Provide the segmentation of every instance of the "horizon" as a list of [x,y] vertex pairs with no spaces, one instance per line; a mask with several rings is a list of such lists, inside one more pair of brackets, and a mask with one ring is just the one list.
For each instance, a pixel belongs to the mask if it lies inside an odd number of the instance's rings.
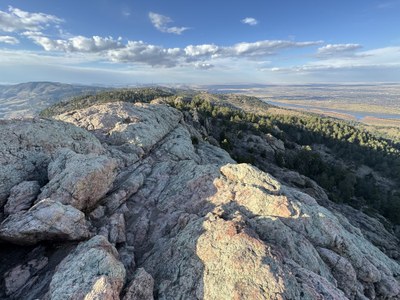
[[247,84],[282,85],[338,84],[344,85],[400,83],[400,37],[397,30],[400,26],[400,0],[337,1],[333,3],[322,3],[316,0],[278,2],[256,0],[252,4],[220,2],[216,3],[208,1],[188,4],[180,0],[174,0],[166,4],[159,0],[150,3],[143,1],[135,2],[102,0],[97,1],[58,3],[48,0],[33,3],[17,0],[0,5],[0,82],[11,84],[26,82],[48,81],[88,85],[239,85]]
[[110,88],[139,88],[144,86],[153,87],[180,88],[178,87],[198,88],[202,88],[206,89],[213,86],[220,87],[224,86],[229,87],[235,87],[244,86],[248,87],[289,86],[350,86],[375,86],[396,85],[400,85],[400,82],[328,82],[317,82],[295,83],[231,83],[229,82],[225,83],[207,84],[173,83],[133,83],[121,84],[117,83],[113,84],[97,83],[89,83],[85,84],[77,82],[66,82],[46,80],[44,81],[36,81],[14,82],[0,82],[0,86],[11,86],[35,83],[62,84],[66,85],[81,86],[103,87]]

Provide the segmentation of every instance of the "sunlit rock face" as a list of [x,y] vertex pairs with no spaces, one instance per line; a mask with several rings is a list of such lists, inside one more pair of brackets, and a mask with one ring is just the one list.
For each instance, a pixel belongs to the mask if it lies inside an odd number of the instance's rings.
[[[1,254],[5,261],[0,267],[5,282],[1,284],[0,298],[21,299],[304,299],[398,299],[400,295],[400,266],[394,254],[398,241],[374,218],[374,231],[366,226],[370,217],[331,205],[320,187],[315,186],[315,198],[248,164],[236,164],[225,151],[202,140],[197,130],[184,122],[180,112],[164,104],[134,104],[117,103],[99,105],[57,116],[55,120],[12,121],[0,123],[0,132],[4,138],[0,143],[0,198],[3,221],[0,226]],[[282,176],[303,180],[299,175],[282,171]],[[271,148],[279,147],[279,141],[271,140]]]

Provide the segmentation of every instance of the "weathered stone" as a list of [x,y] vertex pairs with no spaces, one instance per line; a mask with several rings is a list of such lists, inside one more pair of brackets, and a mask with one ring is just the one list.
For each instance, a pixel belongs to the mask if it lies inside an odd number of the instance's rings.
[[117,166],[115,161],[106,156],[100,156],[93,154],[81,155],[67,149],[62,149],[57,154],[55,160],[50,163],[48,173],[50,181],[42,190],[39,199],[49,198],[60,202],[64,204],[68,204],[80,210],[85,211],[94,209],[97,205],[99,201],[109,190],[116,176],[115,171]]
[[89,108],[80,110],[72,113],[68,113],[57,116],[56,118],[63,121],[72,123],[93,132],[101,141],[105,141],[109,144],[117,146],[125,144],[130,144],[135,145],[147,151],[169,133],[173,129],[177,126],[182,117],[178,111],[165,105],[152,105],[140,103],[133,104],[121,102],[93,106]]
[[[114,287],[107,277],[103,275],[98,278],[93,285],[90,291],[85,295],[84,300],[118,300],[120,299],[119,294],[119,290]],[[76,299],[75,297],[71,299]]]
[[60,241],[67,240],[80,240],[87,239],[90,235],[87,222],[83,213],[71,206],[62,204],[53,200],[44,199],[35,205],[29,210],[25,212],[20,212],[9,216],[0,226],[0,239],[2,239],[17,244],[26,245],[35,244],[41,241],[51,241],[56,240]]
[[122,264],[118,259],[118,252],[103,236],[96,236],[88,241],[82,243],[70,254],[61,262],[51,280],[49,293],[51,299],[113,299],[118,299],[125,279],[125,270]]
[[130,281],[133,277],[136,268],[135,255],[135,248],[126,244],[121,247],[118,250],[120,258],[120,260],[123,264],[125,268],[127,277],[127,280]]
[[144,268],[139,268],[134,275],[134,277],[129,286],[123,300],[154,300],[153,294],[154,284],[154,280],[151,275],[146,272]]
[[101,205],[99,206],[90,213],[89,216],[91,219],[98,220],[103,217],[104,217],[105,213],[105,206],[101,206]]
[[5,289],[6,295],[10,296],[11,295],[20,289],[25,285],[26,285],[31,278],[33,276],[40,270],[44,268],[47,265],[48,261],[47,257],[43,257],[31,260],[25,264],[17,266],[5,273],[4,277]]
[[[205,142],[197,130],[207,131],[198,124],[196,128],[183,122],[182,115],[172,108],[161,104],[144,104],[113,103],[100,105],[62,115],[58,118],[83,126],[99,137],[103,143],[103,152],[76,153],[66,150],[51,152],[52,162],[44,174],[48,172],[50,181],[46,187],[54,201],[47,202],[55,214],[40,214],[42,224],[26,227],[21,226],[35,217],[34,211],[39,203],[28,210],[11,215],[0,227],[0,233],[4,235],[4,227],[14,237],[20,235],[22,243],[33,243],[44,240],[64,240],[76,233],[77,224],[82,227],[80,238],[88,237],[89,231],[83,214],[71,206],[61,204],[78,185],[80,195],[98,194],[90,204],[78,204],[79,208],[90,211],[91,230],[102,235],[80,244],[72,253],[69,247],[56,255],[63,260],[53,275],[56,258],[50,256],[46,276],[52,277],[49,292],[42,282],[35,295],[47,293],[49,299],[114,299],[125,295],[126,299],[152,299],[153,295],[159,299],[396,299],[400,296],[399,285],[400,267],[396,257],[398,242],[389,231],[385,231],[378,219],[370,219],[363,215],[356,221],[358,215],[338,204],[332,205],[324,190],[309,178],[274,165],[272,155],[285,149],[280,141],[265,135],[262,146],[271,155],[271,159],[265,159],[265,165],[270,164],[274,177],[248,164],[235,164],[226,152]],[[106,165],[111,160],[115,160],[111,178],[97,184],[109,187],[101,192],[79,187],[79,182],[91,182],[86,179],[80,180],[82,174],[97,172],[97,165]],[[61,217],[49,227],[47,222],[66,214],[69,209],[74,217]],[[126,277],[128,284],[125,290],[120,293]],[[254,138],[252,142],[255,148],[261,140]],[[78,165],[85,166],[85,162],[89,162],[79,174]],[[40,227],[41,231],[32,232],[32,227]],[[74,160],[73,169],[66,166]],[[24,229],[19,233],[15,224]],[[111,243],[117,246],[120,257]],[[25,291],[17,296],[27,296]],[[210,126],[208,119],[203,126]],[[47,254],[55,250],[47,248]]]
[[357,293],[357,289],[359,288],[357,280],[357,274],[350,262],[344,257],[339,256],[334,252],[328,249],[323,248],[319,248],[318,251],[322,258],[327,264],[338,283],[338,287],[345,293],[348,298],[354,298]]
[[7,214],[12,214],[16,213],[20,211],[27,210],[32,206],[33,202],[39,194],[40,190],[40,186],[39,182],[35,181],[25,181],[13,187],[10,191],[10,195],[6,204],[4,207],[4,212]]
[[205,233],[201,235],[197,243],[197,254],[204,265],[203,277],[204,289],[204,299],[298,299],[300,296],[300,289],[295,287],[296,284],[294,278],[290,276],[286,276],[278,257],[273,255],[270,248],[257,238],[254,233],[245,228],[239,223],[232,221],[226,221],[217,217],[205,221],[203,225],[206,229]]
[[144,164],[140,166],[127,176],[127,178],[118,186],[116,190],[104,199],[104,203],[110,213],[114,212],[119,207],[124,204],[127,199],[136,193],[143,184],[145,178],[151,171],[150,165]]
[[119,213],[115,213],[110,217],[109,228],[109,240],[111,244],[121,243],[126,241],[125,230],[125,222],[124,215]]
[[60,148],[68,148],[82,154],[93,153],[103,153],[104,149],[98,140],[92,135],[86,131],[73,125],[61,122],[50,120],[34,119],[32,120],[18,120],[2,121],[0,125],[0,134],[1,138],[0,145],[0,207],[2,207],[8,198],[11,188],[23,181],[29,181],[36,180],[40,182],[46,182],[47,178],[47,166],[52,155]]

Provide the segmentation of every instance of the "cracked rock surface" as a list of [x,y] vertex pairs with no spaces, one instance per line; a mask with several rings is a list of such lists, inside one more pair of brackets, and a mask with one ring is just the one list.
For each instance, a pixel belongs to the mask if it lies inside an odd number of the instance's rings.
[[[377,220],[330,202],[320,187],[312,186],[307,194],[290,184],[291,180],[300,182],[304,179],[297,173],[277,170],[274,177],[248,164],[236,164],[225,151],[202,140],[196,129],[185,123],[180,112],[163,104],[132,104],[119,102],[99,105],[57,116],[55,120],[12,121],[0,124],[0,133],[4,133],[9,142],[0,141],[0,180],[0,205],[7,203],[7,211],[0,226],[0,270],[3,278],[0,282],[0,298],[10,299],[315,299],[400,299],[398,240]],[[279,141],[271,138],[269,146],[273,149],[281,147]],[[36,189],[29,190],[26,181],[35,182]]]

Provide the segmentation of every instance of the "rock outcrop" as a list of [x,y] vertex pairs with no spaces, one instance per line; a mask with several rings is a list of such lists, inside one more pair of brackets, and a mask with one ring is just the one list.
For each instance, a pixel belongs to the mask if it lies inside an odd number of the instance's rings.
[[124,284],[126,272],[122,264],[118,258],[119,256],[117,251],[103,236],[96,236],[86,242],[82,243],[69,255],[60,263],[55,272],[50,283],[49,293],[50,299],[119,299],[119,295]]
[[69,205],[64,205],[59,202],[47,199],[43,199],[26,212],[20,212],[11,215],[3,221],[0,227],[0,239],[6,240],[13,243],[24,245],[36,244],[41,241],[62,240],[82,240],[87,239],[90,235],[88,224],[85,218],[85,214]]
[[[316,185],[305,184],[306,178],[275,167],[277,178],[248,164],[236,164],[225,151],[202,140],[199,131],[184,122],[180,112],[163,104],[142,104],[113,103],[99,105],[57,116],[57,120],[12,121],[0,125],[0,133],[11,130],[18,135],[7,133],[8,143],[0,144],[0,178],[7,178],[0,190],[2,204],[6,203],[6,217],[0,226],[0,238],[5,246],[13,244],[31,245],[45,249],[35,259],[33,249],[16,247],[18,253],[29,253],[24,261],[21,255],[1,266],[0,298],[87,299],[372,299],[400,299],[400,266],[396,252],[397,240],[385,230],[379,220],[370,220],[362,215],[355,221],[352,216],[354,212],[330,202],[323,190]],[[270,152],[283,150],[283,145],[271,138]],[[46,131],[50,132],[48,141],[44,136]],[[375,231],[367,227],[374,223]],[[32,189],[21,189],[32,184]]]
[[53,199],[66,205],[70,205],[82,211],[89,211],[94,209],[98,205],[98,201],[105,196],[115,179],[115,170],[117,166],[115,160],[111,159],[106,156],[89,154],[85,155],[81,154],[77,154],[71,150],[67,149],[62,149],[54,155],[54,160],[50,162],[48,169],[48,178],[50,181],[44,186],[38,199]]
[[16,121],[18,120],[7,121],[0,120],[0,134],[1,138],[0,145],[0,207],[3,206],[9,197],[11,188],[24,181],[36,180],[42,184],[47,181],[47,167],[53,154],[60,148],[68,148],[78,153],[86,154],[93,153],[97,154],[103,152],[104,150],[101,144],[95,137],[84,130],[66,123],[39,119]]

